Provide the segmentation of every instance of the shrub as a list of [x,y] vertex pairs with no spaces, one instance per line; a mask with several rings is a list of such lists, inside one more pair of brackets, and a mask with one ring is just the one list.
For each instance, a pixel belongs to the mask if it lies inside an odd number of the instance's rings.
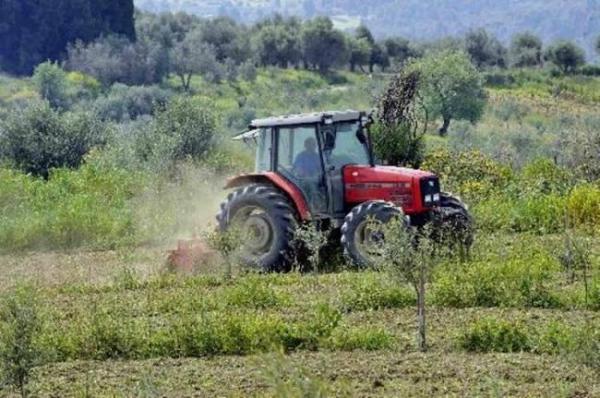
[[273,391],[267,396],[276,397],[295,397],[318,398],[336,395],[327,381],[323,380],[302,366],[291,362],[283,353],[278,353],[265,356],[260,367],[264,382]]
[[78,101],[93,99],[97,97],[101,90],[101,85],[99,81],[92,77],[79,72],[68,72],[66,76],[68,87],[68,94],[70,99],[75,102]]
[[519,182],[522,191],[538,194],[544,194],[553,193],[564,194],[570,187],[572,183],[573,177],[568,170],[557,165],[549,159],[545,158],[541,158],[527,164],[520,173]]
[[33,81],[41,97],[46,100],[54,108],[65,108],[68,106],[67,89],[67,81],[66,74],[58,64],[48,61],[37,66],[33,75]]
[[388,308],[404,308],[410,306],[415,305],[416,301],[415,293],[407,287],[399,285],[395,283],[391,283],[386,279],[377,278],[366,273],[364,277],[357,279],[353,279],[347,288],[342,294],[342,309],[345,311],[375,311]]
[[532,343],[526,327],[522,322],[499,320],[495,318],[489,317],[475,321],[467,327],[458,337],[458,343],[460,347],[468,351],[479,352],[505,352],[507,353],[529,351],[532,349]]
[[588,184],[583,184],[574,188],[567,200],[567,205],[568,219],[571,224],[575,226],[589,226],[596,227],[600,226],[600,188],[594,185]]
[[127,203],[143,182],[138,175],[124,170],[103,168],[92,164],[86,164],[78,170],[57,169],[52,172],[47,181],[6,169],[0,169],[0,216],[3,221],[0,225],[0,249],[7,250],[50,246],[54,248],[68,248],[82,245],[99,248],[109,248],[133,239],[134,229],[132,210]]
[[105,141],[109,133],[108,127],[99,121],[89,113],[70,113],[60,114],[52,109],[48,102],[32,102],[25,109],[12,111],[5,120],[0,121],[0,146],[3,156],[24,172],[48,178],[51,169],[61,167],[78,167],[87,153],[95,146],[102,145]]
[[96,360],[103,360],[121,358],[134,358],[143,357],[143,353],[146,347],[146,342],[135,334],[144,329],[143,320],[129,319],[124,320],[117,314],[112,314],[102,309],[92,314],[90,329],[80,348],[85,352],[84,357]]
[[288,323],[282,326],[278,332],[278,337],[280,341],[280,345],[287,350],[301,349],[314,350],[318,350],[319,344],[331,336],[331,334],[341,321],[342,315],[339,310],[327,304],[318,304],[304,322]]
[[582,178],[589,182],[594,182],[600,179],[600,158],[598,154],[600,150],[600,133],[597,127],[600,120],[598,116],[582,118],[577,124],[567,126],[569,133],[561,142],[563,155],[569,168],[573,170],[577,176]]
[[156,86],[137,86],[131,87],[120,84],[114,84],[107,95],[96,100],[93,106],[96,113],[102,120],[122,121],[133,120],[143,115],[153,115],[156,109],[165,106],[171,93]]
[[80,41],[68,47],[68,59],[66,63],[68,70],[79,71],[98,79],[106,88],[115,82],[136,85],[159,83],[168,72],[168,58],[165,51],[161,48],[160,44],[141,39],[131,43],[127,38],[113,36],[100,38],[87,45]]
[[495,161],[489,157],[478,151],[474,151],[452,152],[445,149],[440,149],[428,154],[422,166],[423,169],[432,171],[439,176],[445,184],[447,189],[455,190],[459,193],[474,199],[488,196],[492,193],[497,192],[507,186],[513,177],[510,168]]
[[233,287],[226,290],[223,299],[229,305],[257,308],[268,308],[284,306],[289,302],[289,297],[267,285],[264,281],[257,277],[245,277]]
[[166,157],[173,160],[179,160],[188,158],[199,159],[203,157],[215,146],[216,120],[212,110],[208,109],[206,104],[182,96],[171,100],[166,106],[157,113],[154,128],[149,132],[140,136],[138,142],[138,151],[143,159],[159,158]]
[[2,369],[2,375],[4,383],[17,387],[24,398],[27,394],[26,387],[31,376],[31,372],[34,367],[42,364],[45,359],[37,344],[36,340],[41,330],[41,321],[38,304],[36,300],[36,292],[30,287],[21,286],[9,296],[4,298],[0,310],[0,358]]
[[376,327],[368,327],[363,327],[351,328],[343,327],[336,329],[328,341],[328,345],[333,349],[346,351],[361,350],[374,351],[388,349],[392,347],[393,343],[393,336],[384,329]]
[[588,324],[575,333],[574,346],[572,350],[572,354],[575,360],[586,365],[591,367],[596,370],[600,370],[600,329],[596,326],[592,324]]
[[563,323],[560,323],[555,321],[550,323],[541,330],[536,333],[536,339],[533,349],[533,351],[537,353],[560,354],[565,354],[570,351],[573,351],[576,341],[573,331]]
[[536,254],[526,258],[508,259],[499,264],[495,261],[478,261],[467,264],[447,264],[437,272],[433,289],[433,301],[436,305],[461,308],[474,307],[493,307],[497,306],[530,308],[530,307],[553,308],[561,308],[566,304],[564,298],[551,288],[552,276],[559,268],[554,259],[545,254]]
[[563,229],[565,224],[565,198],[555,194],[548,195],[529,195],[518,199],[514,202],[513,209],[511,213],[511,219],[510,229],[517,232],[530,231],[534,231],[540,233],[548,233],[557,232]]
[[421,81],[421,75],[417,72],[399,74],[392,79],[380,100],[378,106],[377,124],[371,129],[372,134],[373,148],[376,156],[392,165],[409,165],[417,168],[422,163],[424,150],[424,135],[426,131],[426,123],[421,120],[424,110],[417,90]]
[[586,76],[600,76],[600,66],[594,65],[586,65],[582,67],[581,66],[579,73]]

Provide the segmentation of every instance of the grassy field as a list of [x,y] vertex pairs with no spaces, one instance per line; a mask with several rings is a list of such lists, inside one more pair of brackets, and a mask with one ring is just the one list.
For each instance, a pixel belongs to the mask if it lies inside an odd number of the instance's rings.
[[[302,70],[259,69],[255,80],[212,83],[193,77],[191,99],[214,110],[218,121],[218,145],[202,160],[181,162],[167,171],[151,161],[141,164],[128,138],[139,133],[134,123],[114,124],[125,132],[108,145],[89,154],[81,168],[53,170],[48,182],[0,164],[0,359],[5,366],[14,352],[31,359],[32,373],[27,387],[31,396],[143,396],[267,396],[286,397],[351,396],[458,396],[600,397],[600,186],[569,166],[574,156],[570,142],[582,133],[592,138],[598,129],[600,79],[580,76],[554,77],[548,72],[515,70],[487,76],[488,105],[481,123],[453,121],[448,138],[437,137],[435,122],[430,125],[425,166],[441,175],[445,188],[461,195],[471,207],[480,231],[470,260],[440,259],[428,288],[428,353],[417,351],[415,293],[409,285],[384,271],[357,271],[342,264],[323,264],[324,273],[266,275],[236,268],[230,277],[222,260],[200,266],[192,276],[168,272],[165,259],[177,240],[213,230],[214,213],[225,194],[220,188],[227,172],[251,168],[252,158],[246,149],[229,144],[229,137],[245,128],[253,117],[323,109],[370,108],[386,83],[385,77],[340,72],[325,76]],[[29,80],[0,77],[0,108],[37,96]],[[172,78],[162,88],[177,93],[180,83]],[[2,385],[0,396],[14,396],[18,391]],[[22,329],[32,331],[32,340],[20,338]],[[570,241],[578,242],[577,256]]]
[[597,239],[590,240],[592,267],[588,272],[587,301],[581,269],[572,281],[559,263],[563,236],[505,235],[479,239],[471,259],[464,263],[441,261],[430,285],[428,323],[429,352],[421,354],[416,348],[415,294],[408,285],[389,278],[386,272],[357,272],[343,267],[324,274],[261,275],[238,269],[230,279],[221,266],[200,266],[194,275],[173,274],[166,271],[164,248],[112,252],[34,253],[0,257],[2,294],[10,296],[15,289],[32,297],[41,325],[32,344],[45,363],[35,368],[29,387],[33,396],[430,396],[598,396],[600,389],[598,374],[600,315],[600,253]]

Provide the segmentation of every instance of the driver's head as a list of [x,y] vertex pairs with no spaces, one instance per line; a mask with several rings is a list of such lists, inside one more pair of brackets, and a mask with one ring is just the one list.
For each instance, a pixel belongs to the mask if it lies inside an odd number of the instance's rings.
[[305,149],[309,152],[314,152],[316,151],[317,143],[315,138],[309,137],[311,138],[307,138],[304,143]]

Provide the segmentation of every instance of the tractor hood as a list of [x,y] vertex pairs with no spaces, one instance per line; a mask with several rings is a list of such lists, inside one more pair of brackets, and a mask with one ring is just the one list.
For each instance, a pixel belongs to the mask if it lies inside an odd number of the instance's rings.
[[403,208],[406,214],[410,215],[423,213],[440,203],[440,186],[438,178],[433,174],[429,172],[407,168],[388,166],[357,166],[349,165],[344,168],[344,189],[346,202],[353,205],[375,200],[382,200],[391,202]]
[[426,171],[408,168],[391,166],[346,166],[344,174],[348,177],[346,181],[350,180],[354,183],[385,183],[406,182],[410,182],[414,179],[420,179],[424,177],[435,177],[435,175]]

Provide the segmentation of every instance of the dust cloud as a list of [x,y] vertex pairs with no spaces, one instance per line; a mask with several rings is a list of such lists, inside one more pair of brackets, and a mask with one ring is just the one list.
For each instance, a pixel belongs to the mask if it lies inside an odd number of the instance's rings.
[[153,245],[164,246],[171,246],[176,245],[177,241],[201,237],[216,227],[216,216],[221,204],[228,194],[223,188],[229,175],[218,175],[203,167],[191,164],[179,165],[173,176],[167,180],[158,180],[133,199],[135,228],[141,240]]

